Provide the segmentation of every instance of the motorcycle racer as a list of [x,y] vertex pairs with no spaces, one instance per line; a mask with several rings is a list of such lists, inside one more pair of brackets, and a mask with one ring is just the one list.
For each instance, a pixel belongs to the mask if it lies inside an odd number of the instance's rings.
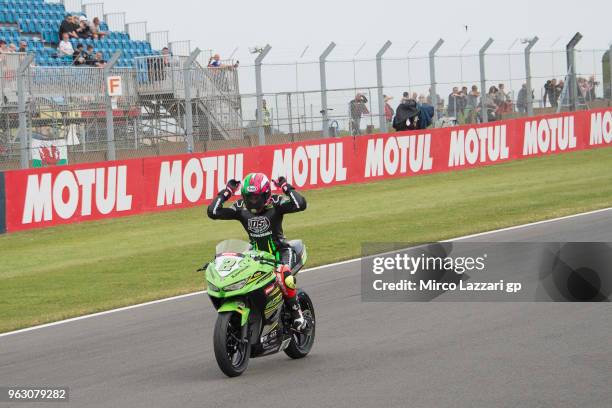
[[283,191],[284,196],[272,194],[270,181],[264,173],[252,173],[247,175],[242,183],[241,193],[242,198],[233,203],[230,207],[224,208],[223,204],[236,193],[241,183],[237,180],[229,180],[226,186],[209,205],[207,211],[208,217],[215,220],[239,220],[249,236],[251,243],[255,249],[273,254],[281,265],[277,268],[276,276],[286,304],[290,309],[293,320],[293,327],[299,331],[306,329],[306,321],[303,316],[297,297],[297,293],[295,281],[291,271],[297,260],[295,252],[287,242],[284,236],[282,225],[283,217],[286,214],[304,211],[307,205],[305,198],[296,191],[283,176],[272,182]]

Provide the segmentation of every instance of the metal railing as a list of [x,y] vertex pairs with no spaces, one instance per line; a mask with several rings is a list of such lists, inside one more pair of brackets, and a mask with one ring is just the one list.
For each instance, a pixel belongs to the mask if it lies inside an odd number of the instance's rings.
[[[612,89],[608,50],[588,50],[571,47],[561,50],[538,49],[536,38],[525,40],[520,51],[518,40],[509,48],[491,43],[489,48],[474,43],[470,52],[464,44],[459,53],[445,52],[446,45],[418,50],[413,45],[403,50],[396,44],[380,48],[346,52],[342,45],[328,46],[320,56],[297,62],[274,60],[272,46],[256,50],[256,61],[238,66],[231,60],[221,61],[221,68],[208,68],[210,54],[187,53],[189,42],[170,42],[175,54],[138,58],[133,69],[110,69],[108,74],[122,77],[123,94],[115,98],[107,98],[103,70],[92,68],[29,67],[22,76],[24,109],[18,109],[20,101],[18,69],[24,55],[4,54],[0,70],[0,167],[17,167],[24,163],[21,135],[60,138],[67,141],[71,162],[196,151],[295,141],[316,138],[393,130],[383,110],[387,104],[395,110],[405,92],[421,104],[433,104],[436,114],[432,126],[448,126],[579,109],[609,106]],[[351,104],[358,93],[364,96],[357,118]],[[454,87],[460,89],[468,87],[463,99],[450,95]],[[568,71],[567,54],[572,52],[574,69]],[[489,89],[500,88],[498,92],[487,96]],[[168,36],[159,34],[162,44]]]
[[113,13],[108,13],[104,14],[104,21],[107,25],[110,31],[114,31],[123,32],[125,31],[126,17],[126,12],[115,12]]

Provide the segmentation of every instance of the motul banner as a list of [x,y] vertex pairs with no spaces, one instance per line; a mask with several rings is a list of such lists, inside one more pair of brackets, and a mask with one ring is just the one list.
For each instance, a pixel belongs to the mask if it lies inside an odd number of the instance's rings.
[[[263,172],[274,178],[283,175],[298,189],[307,189],[477,167],[525,158],[612,145],[612,108],[496,122],[488,124],[376,135],[313,140],[299,143],[170,156],[68,166],[57,168],[9,171],[5,173],[6,231],[14,231],[74,222],[207,204],[231,178],[241,179],[250,172]],[[2,190],[0,190],[0,216],[2,212]]]

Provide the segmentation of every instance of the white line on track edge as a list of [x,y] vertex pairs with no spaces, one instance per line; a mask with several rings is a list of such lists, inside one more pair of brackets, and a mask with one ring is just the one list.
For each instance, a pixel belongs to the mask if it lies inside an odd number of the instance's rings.
[[[67,319],[31,327],[4,333],[0,333],[0,338],[23,333],[54,326],[81,320],[102,316],[114,313],[166,302],[177,300],[194,296],[205,294],[206,290],[195,292],[152,301],[109,310]],[[440,242],[447,242],[467,239],[502,232],[534,226],[547,223],[561,221],[578,217],[590,215],[612,210],[612,206],[607,208],[545,220],[524,224],[468,235],[447,240]],[[299,273],[303,273],[361,261],[361,257],[305,269]]]

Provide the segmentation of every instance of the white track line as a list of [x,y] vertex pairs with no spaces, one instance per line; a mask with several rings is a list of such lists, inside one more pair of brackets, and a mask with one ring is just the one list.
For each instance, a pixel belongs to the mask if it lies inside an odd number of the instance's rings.
[[[147,302],[86,315],[40,325],[0,334],[0,337],[4,337],[19,334],[81,320],[102,316],[114,313],[166,302],[177,300],[194,296],[205,294],[206,290],[195,292]],[[595,214],[612,210],[612,207],[602,209],[551,219],[494,230],[469,235],[446,240],[440,242],[447,242],[467,239],[502,232],[514,230],[554,222]],[[360,262],[362,257],[319,266],[306,269],[299,273],[303,273],[351,263]]]

